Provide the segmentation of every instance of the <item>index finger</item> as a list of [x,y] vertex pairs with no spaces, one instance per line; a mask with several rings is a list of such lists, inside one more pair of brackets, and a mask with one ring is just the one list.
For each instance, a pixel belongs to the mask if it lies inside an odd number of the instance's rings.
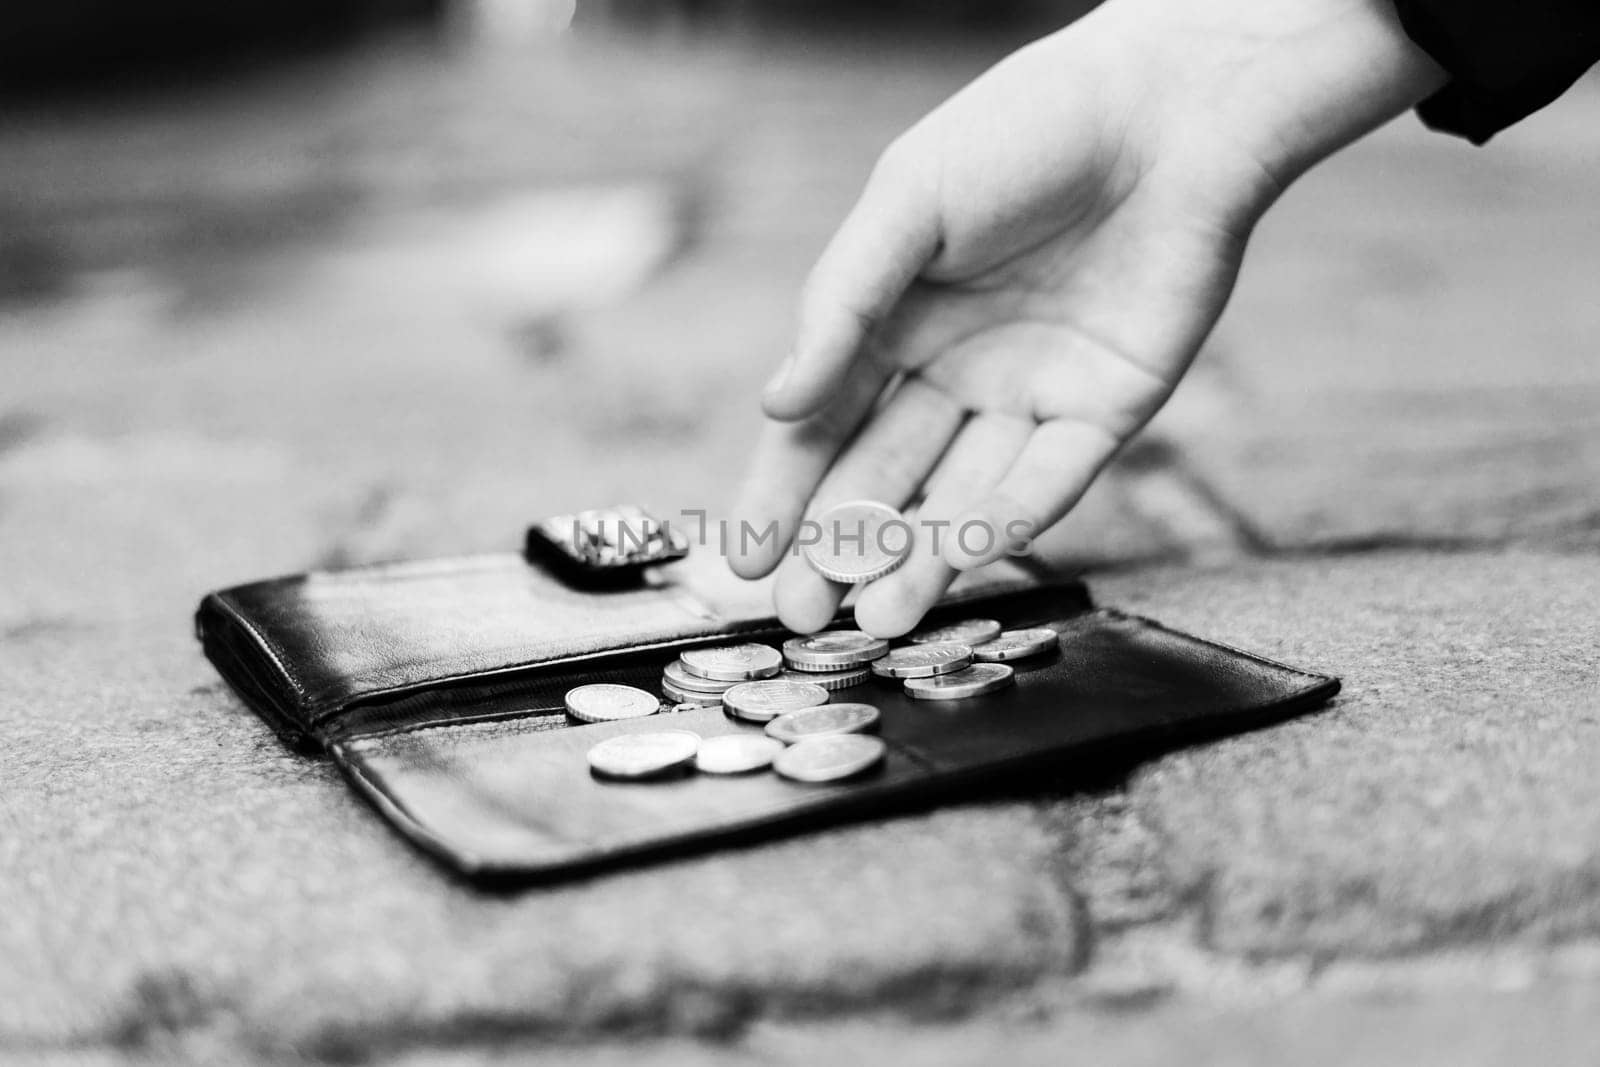
[[938,250],[940,229],[936,204],[922,176],[922,169],[902,140],[883,153],[861,196],[816,263],[803,289],[793,351],[768,387],[762,403],[769,417],[782,420],[802,419],[830,400],[871,334]]

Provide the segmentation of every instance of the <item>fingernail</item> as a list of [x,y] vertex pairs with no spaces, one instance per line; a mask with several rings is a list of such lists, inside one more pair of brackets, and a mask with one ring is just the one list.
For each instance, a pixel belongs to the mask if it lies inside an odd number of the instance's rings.
[[769,398],[776,396],[783,388],[791,374],[795,363],[795,355],[792,349],[782,362],[765,387],[763,395]]

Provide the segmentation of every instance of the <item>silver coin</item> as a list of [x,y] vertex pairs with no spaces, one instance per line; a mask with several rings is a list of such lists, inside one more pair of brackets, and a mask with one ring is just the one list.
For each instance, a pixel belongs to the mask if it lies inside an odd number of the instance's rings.
[[1059,638],[1057,631],[1046,627],[1003,631],[1000,636],[990,641],[972,646],[974,660],[980,662],[1001,662],[1019,659],[1041,654],[1053,650],[1058,646]]
[[865,665],[846,670],[826,672],[784,670],[777,676],[777,680],[808,683],[818,685],[831,692],[849,688],[867,681],[871,676],[870,668]]
[[663,676],[661,683],[662,692],[667,698],[675,703],[693,705],[699,707],[716,707],[721,705],[721,694],[715,693],[703,693],[679,688],[674,682]]
[[982,618],[965,620],[945,626],[915,631],[907,636],[907,640],[916,644],[951,643],[972,646],[993,640],[1002,634],[1002,626],[997,620]]
[[681,690],[718,695],[737,683],[733,681],[720,681],[694,675],[685,669],[680,661],[672,661],[663,668],[663,677]]
[[591,769],[597,774],[611,778],[633,779],[653,777],[688,765],[695,757],[701,741],[699,736],[689,731],[671,730],[655,732],[624,734],[600,742],[589,749],[587,758]]
[[898,511],[883,503],[872,501],[854,501],[834,506],[815,519],[817,538],[803,547],[803,554],[814,570],[830,580],[851,584],[875,580],[897,569],[911,553],[913,532]]
[[874,662],[871,668],[874,674],[888,678],[924,677],[953,672],[969,667],[971,660],[971,651],[968,646],[959,644],[920,644],[893,649],[888,655]]
[[736,682],[773,677],[781,670],[783,661],[780,652],[768,646],[752,643],[730,645],[686,650],[680,656],[679,661],[684,670],[703,679]]
[[780,776],[803,782],[826,782],[846,778],[863,772],[882,761],[888,748],[883,741],[875,737],[859,734],[844,734],[804,739],[787,748],[774,759],[773,767]]
[[593,723],[648,716],[659,710],[660,700],[647,691],[631,686],[603,683],[579,686],[565,693],[564,704],[569,715],[584,722]]
[[836,630],[792,638],[784,643],[782,651],[787,665],[797,671],[827,672],[869,663],[888,653],[890,645],[886,641],[855,630]]
[[766,680],[743,683],[734,687],[723,695],[723,706],[736,717],[755,722],[766,722],[780,714],[826,703],[829,699],[828,692],[821,687],[810,683],[778,680]]
[[917,700],[957,700],[989,694],[1011,685],[1014,677],[1014,670],[1007,665],[995,663],[978,663],[956,672],[930,677],[907,678],[904,684],[905,692]]
[[862,732],[874,728],[881,717],[878,709],[871,704],[847,702],[813,707],[780,715],[765,726],[765,734],[787,744],[793,744],[808,738]]
[[784,747],[781,742],[768,737],[747,733],[713,737],[703,740],[695,757],[695,765],[699,771],[709,774],[741,774],[767,768]]

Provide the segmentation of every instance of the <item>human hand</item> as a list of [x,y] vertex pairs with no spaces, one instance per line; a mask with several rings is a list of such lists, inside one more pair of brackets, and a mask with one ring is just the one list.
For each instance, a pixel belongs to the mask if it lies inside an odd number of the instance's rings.
[[[1081,21],[1014,54],[927,116],[884,152],[860,200],[817,263],[804,289],[794,350],[763,401],[769,417],[734,514],[761,530],[776,522],[776,540],[732,545],[732,567],[746,578],[777,571],[775,601],[782,622],[803,633],[827,624],[848,587],[821,578],[789,549],[800,520],[844,500],[870,498],[899,507],[921,500],[912,522],[919,542],[902,568],[864,588],[855,609],[858,626],[882,637],[909,631],[957,575],[1001,555],[1014,523],[1039,532],[1065,515],[1116,451],[1165,402],[1223,309],[1256,219],[1304,168],[1415,102],[1441,82],[1439,70],[1402,35],[1386,0],[1306,0],[1269,6],[1238,0],[1196,6],[1177,0],[1111,0]],[[972,522],[995,532],[992,538],[952,536]],[[945,522],[938,552],[929,543]]]

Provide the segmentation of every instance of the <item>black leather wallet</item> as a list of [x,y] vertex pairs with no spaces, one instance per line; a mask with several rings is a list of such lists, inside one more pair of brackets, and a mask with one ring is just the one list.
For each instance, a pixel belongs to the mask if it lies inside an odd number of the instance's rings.
[[1339,682],[1171,630],[1149,620],[1093,607],[1082,583],[1003,580],[950,596],[930,616],[931,623],[987,615],[1011,627],[1049,624],[1060,632],[1059,651],[1017,663],[1016,685],[997,694],[949,703],[913,702],[895,685],[873,680],[833,698],[875,703],[889,755],[875,771],[830,784],[800,784],[770,773],[627,783],[592,777],[585,756],[590,745],[619,733],[681,727],[708,736],[753,729],[710,708],[593,725],[573,724],[563,712],[563,694],[575,684],[613,680],[657,692],[662,667],[686,648],[741,639],[780,642],[786,634],[764,606],[766,590],[717,579],[685,562],[629,588],[582,589],[521,556],[499,555],[381,565],[283,578],[223,590],[203,598],[195,623],[206,654],[229,684],[289,745],[329,753],[356,787],[403,835],[476,881],[550,879],[636,859],[924,802],[1020,770],[1117,750],[1138,755],[1276,720],[1315,707],[1337,692]]

